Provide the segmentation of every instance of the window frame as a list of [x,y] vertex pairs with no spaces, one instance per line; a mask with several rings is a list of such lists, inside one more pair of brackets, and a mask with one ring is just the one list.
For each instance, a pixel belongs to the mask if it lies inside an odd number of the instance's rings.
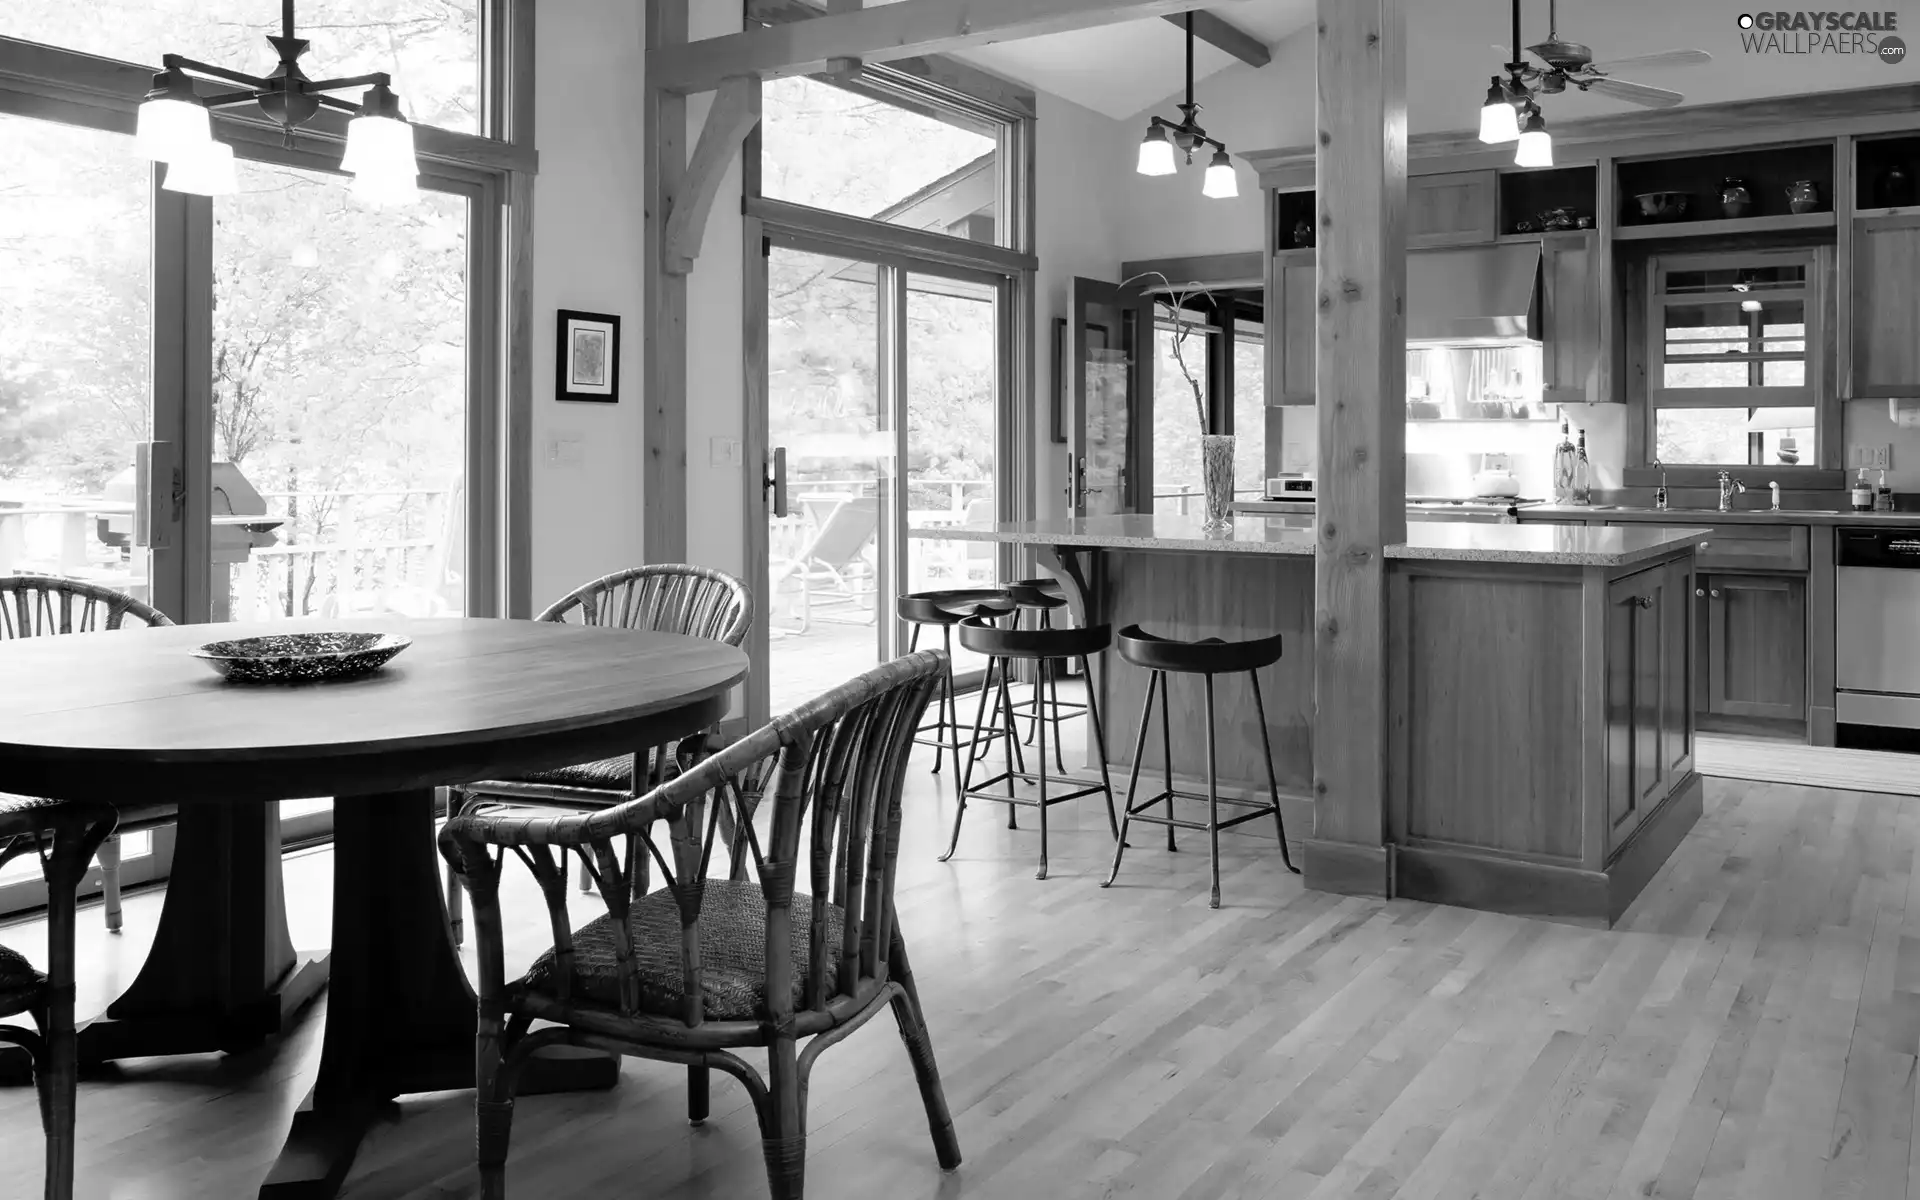
[[[1842,410],[1832,387],[1832,310],[1833,248],[1822,244],[1648,255],[1644,262],[1644,344],[1645,382],[1635,399],[1640,448],[1623,481],[1629,486],[1658,481],[1658,415],[1663,410],[1785,407],[1815,410],[1816,444],[1813,462],[1765,465],[1769,474],[1799,486],[1815,486],[1838,466]],[[1774,266],[1801,263],[1807,270],[1803,287],[1768,292],[1768,296],[1802,301],[1804,317],[1804,381],[1801,385],[1712,388],[1679,388],[1664,386],[1668,338],[1663,314],[1668,307],[1712,298],[1670,295],[1664,291],[1665,278],[1674,271]],[[1686,484],[1694,472],[1704,480],[1723,470],[1752,469],[1762,464],[1739,462],[1660,464],[1667,475]],[[1763,360],[1746,358],[1751,368]]]
[[[532,340],[531,306],[533,137],[533,10],[531,0],[480,0],[479,94],[481,134],[415,125],[421,187],[468,200],[467,425],[466,429],[468,616],[530,616]],[[187,488],[179,536],[168,550],[155,549],[154,604],[178,622],[206,622],[211,612],[206,572],[165,566],[164,554],[204,560],[211,519],[211,360],[213,204],[210,198],[164,191],[158,163],[151,171],[153,440],[179,443]],[[130,135],[156,66],[127,63],[0,34],[0,115]],[[348,118],[325,110],[290,137],[264,117],[240,111],[214,114],[218,134],[243,158],[339,176]],[[154,829],[153,852],[125,865],[123,884],[164,880],[170,870],[173,826]],[[282,846],[304,846],[332,840],[331,811],[291,818],[282,825]],[[0,917],[44,903],[44,887],[0,884]],[[80,888],[83,895],[99,890],[97,865]]]

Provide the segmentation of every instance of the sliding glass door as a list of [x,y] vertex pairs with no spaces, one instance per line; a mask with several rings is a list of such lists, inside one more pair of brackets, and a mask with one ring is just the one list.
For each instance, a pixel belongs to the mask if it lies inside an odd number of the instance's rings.
[[[997,573],[993,548],[966,541],[910,538],[908,531],[995,520],[999,512],[999,417],[1004,374],[1007,283],[993,277],[934,271],[834,254],[827,247],[775,244],[768,249],[766,410],[761,414],[777,484],[767,495],[765,584],[768,648],[764,677],[770,712],[781,712],[906,649],[906,633],[894,617],[895,597],[906,591],[993,583]],[[962,671],[985,665],[956,655]]]

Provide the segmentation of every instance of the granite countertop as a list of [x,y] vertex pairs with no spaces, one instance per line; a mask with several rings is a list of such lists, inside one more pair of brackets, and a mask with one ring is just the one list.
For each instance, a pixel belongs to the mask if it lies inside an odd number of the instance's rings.
[[[1485,522],[1431,520],[1409,526],[1406,542],[1386,546],[1387,558],[1587,566],[1623,566],[1663,555],[1711,533],[1711,529],[1693,526],[1596,527],[1561,525],[1507,525]],[[909,536],[920,538],[1180,552],[1231,553],[1309,557],[1315,553],[1316,536],[1310,516],[1268,517],[1238,516],[1232,533],[1212,537],[1201,532],[1199,518],[1172,514],[1131,514],[976,526],[913,528]]]
[[1727,512],[1691,508],[1660,510],[1650,507],[1631,505],[1616,506],[1596,505],[1589,506],[1542,504],[1520,508],[1520,521],[1584,519],[1591,520],[1716,525],[1739,524],[1790,525],[1883,525],[1920,526],[1920,512],[1891,511],[1856,513],[1849,510],[1819,509],[1737,509]]

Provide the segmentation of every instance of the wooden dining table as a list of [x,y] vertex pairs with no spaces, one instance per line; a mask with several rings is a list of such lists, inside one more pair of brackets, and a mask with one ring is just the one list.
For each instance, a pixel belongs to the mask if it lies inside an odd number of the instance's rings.
[[[231,684],[191,654],[216,632],[202,625],[0,641],[0,790],[55,798],[179,802],[178,845],[155,942],[135,983],[82,1033],[83,1060],[241,1049],[281,1030],[324,981],[330,995],[317,1078],[259,1195],[278,1198],[333,1196],[341,1185],[364,1133],[398,1095],[472,1086],[475,998],[451,938],[434,844],[435,787],[583,762],[660,744],[717,724],[748,664],[741,650],[703,639],[602,627],[487,619],[348,619],[324,627],[405,634],[414,644],[378,672],[351,680],[282,684]],[[276,801],[323,796],[335,798],[331,954],[296,953],[287,930]],[[612,1086],[619,1065],[605,1056],[572,1050],[530,1066],[526,1092]],[[220,639],[288,632],[314,623],[221,624]]]

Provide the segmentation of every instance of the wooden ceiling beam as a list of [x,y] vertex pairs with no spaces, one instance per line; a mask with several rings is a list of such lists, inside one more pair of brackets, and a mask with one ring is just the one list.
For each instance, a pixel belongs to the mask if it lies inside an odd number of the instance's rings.
[[647,51],[648,84],[668,92],[683,94],[714,89],[726,78],[738,75],[781,76],[821,72],[830,60],[849,58],[878,62],[1182,12],[1197,7],[1197,0],[902,0],[851,12],[831,12],[821,17]]
[[1271,60],[1271,52],[1268,46],[1256,37],[1225,19],[1205,10],[1195,9],[1183,14],[1163,14],[1163,20],[1185,29],[1189,16],[1192,21],[1192,31],[1195,37],[1255,68],[1265,67]]

